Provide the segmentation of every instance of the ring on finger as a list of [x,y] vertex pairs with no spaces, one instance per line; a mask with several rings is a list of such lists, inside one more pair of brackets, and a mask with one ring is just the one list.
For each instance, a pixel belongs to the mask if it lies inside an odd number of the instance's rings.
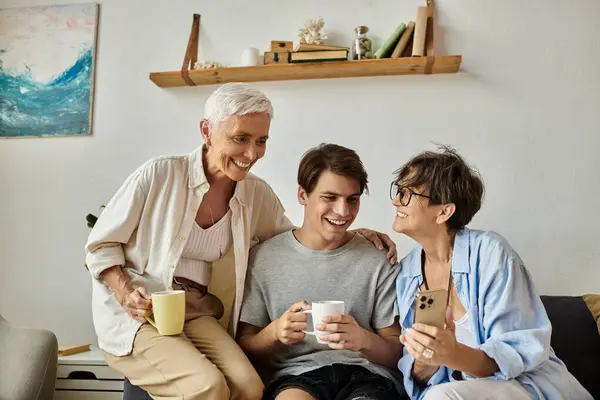
[[434,355],[434,351],[428,348],[426,348],[422,353],[422,355],[424,358],[431,359]]

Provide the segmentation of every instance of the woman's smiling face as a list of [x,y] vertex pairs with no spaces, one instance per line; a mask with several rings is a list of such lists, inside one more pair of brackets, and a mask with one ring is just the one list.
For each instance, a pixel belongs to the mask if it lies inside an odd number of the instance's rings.
[[242,116],[233,116],[221,122],[215,130],[211,132],[207,121],[203,120],[201,126],[202,132],[208,147],[207,157],[210,171],[218,177],[225,176],[234,181],[240,181],[244,179],[252,166],[265,154],[271,119],[267,113],[255,113]]

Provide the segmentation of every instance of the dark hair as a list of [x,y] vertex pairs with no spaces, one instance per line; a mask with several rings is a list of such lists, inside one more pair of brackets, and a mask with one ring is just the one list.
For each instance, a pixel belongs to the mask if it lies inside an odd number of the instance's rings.
[[439,152],[427,151],[421,153],[411,159],[403,166],[395,171],[396,179],[403,187],[418,188],[430,197],[430,204],[436,205],[453,203],[456,207],[455,212],[447,222],[448,232],[456,232],[462,230],[472,219],[481,207],[484,191],[484,184],[478,172],[467,165],[464,159],[453,149],[448,146],[439,146]]
[[359,157],[355,151],[335,144],[322,143],[304,153],[299,166],[297,178],[298,184],[309,194],[314,190],[322,173],[327,170],[342,176],[355,179],[360,183],[360,193],[368,192],[368,176],[363,164]]

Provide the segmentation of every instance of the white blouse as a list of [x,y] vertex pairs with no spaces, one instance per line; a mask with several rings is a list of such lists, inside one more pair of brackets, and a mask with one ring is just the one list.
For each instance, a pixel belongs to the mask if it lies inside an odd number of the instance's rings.
[[226,253],[232,243],[231,226],[231,210],[227,210],[229,211],[218,221],[213,225],[205,229],[201,228],[197,223],[193,224],[189,237],[178,264],[176,268],[174,276],[188,279],[204,286],[208,286],[210,282],[212,274],[212,263],[222,258]]
[[[196,213],[204,195],[210,188],[203,169],[201,146],[188,155],[156,157],[145,163],[130,175],[107,204],[90,233],[86,247],[86,262],[92,277],[92,306],[93,320],[100,348],[116,356],[128,355],[132,350],[133,340],[141,323],[130,317],[117,301],[113,292],[99,278],[100,272],[119,264],[135,286],[143,286],[151,293],[172,288],[173,277],[195,220]],[[230,334],[235,336],[243,296],[249,250],[252,246],[277,234],[293,228],[278,197],[266,182],[252,174],[248,174],[246,178],[238,183],[229,204],[231,211],[232,251],[220,261],[235,268],[234,298],[231,314]]]

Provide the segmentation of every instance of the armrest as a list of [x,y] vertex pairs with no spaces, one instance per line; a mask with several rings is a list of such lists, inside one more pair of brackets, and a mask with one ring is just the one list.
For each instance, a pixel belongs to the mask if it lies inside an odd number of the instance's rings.
[[13,326],[0,316],[0,366],[0,398],[19,400],[23,399],[53,399],[55,386],[58,355],[58,345],[56,336],[52,332],[41,329]]

